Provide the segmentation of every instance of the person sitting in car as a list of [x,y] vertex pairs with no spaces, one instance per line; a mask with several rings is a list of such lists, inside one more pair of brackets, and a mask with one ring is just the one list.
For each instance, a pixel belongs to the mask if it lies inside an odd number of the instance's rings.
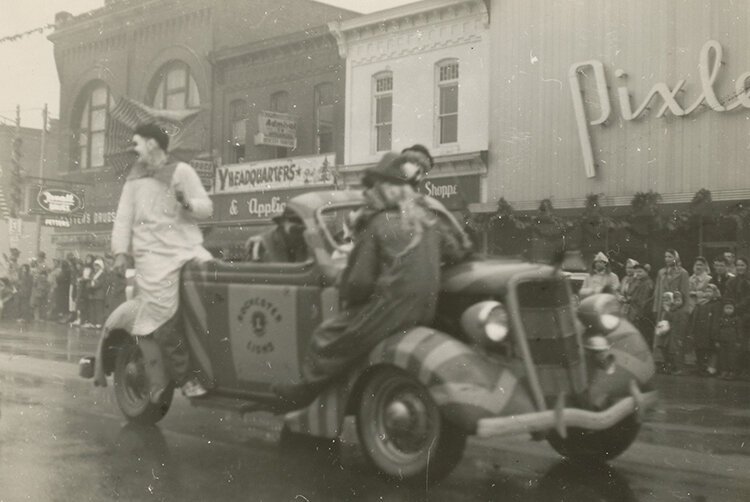
[[259,262],[277,262],[288,263],[303,262],[308,259],[308,251],[303,234],[305,226],[301,218],[290,209],[285,207],[284,211],[272,218],[277,227],[258,235],[250,237],[246,242],[245,246],[248,261]]
[[365,191],[366,205],[357,215],[354,227],[354,246],[339,282],[339,291],[343,309],[338,316],[320,325],[312,335],[302,366],[302,380],[297,383],[277,383],[272,388],[278,396],[296,407],[306,406],[326,386],[368,353],[374,346],[391,335],[404,332],[418,325],[429,325],[434,318],[440,286],[441,264],[454,258],[441,255],[447,248],[442,241],[448,236],[441,231],[440,217],[426,198],[415,190],[411,182],[410,160],[406,156],[389,153],[384,156],[376,167],[368,169],[365,176],[371,188]]

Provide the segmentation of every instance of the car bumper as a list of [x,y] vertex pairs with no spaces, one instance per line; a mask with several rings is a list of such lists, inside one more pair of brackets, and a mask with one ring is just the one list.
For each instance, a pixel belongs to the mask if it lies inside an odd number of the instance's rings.
[[641,392],[633,380],[630,386],[631,395],[620,400],[606,410],[598,411],[593,411],[564,407],[564,399],[559,399],[555,409],[521,415],[480,419],[477,424],[477,436],[487,437],[523,433],[529,433],[550,430],[556,430],[562,437],[566,437],[566,431],[568,427],[580,428],[590,430],[601,430],[608,429],[634,413],[640,421],[646,411],[654,406],[657,399],[657,391]]

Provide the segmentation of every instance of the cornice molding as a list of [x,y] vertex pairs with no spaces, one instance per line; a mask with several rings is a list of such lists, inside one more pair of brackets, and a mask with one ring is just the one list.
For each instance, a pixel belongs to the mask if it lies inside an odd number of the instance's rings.
[[386,40],[382,41],[376,46],[359,47],[355,48],[350,55],[349,59],[352,66],[358,66],[386,60],[398,58],[466,44],[478,44],[483,42],[483,36],[479,33],[473,33],[457,37],[432,41],[429,43],[419,44],[399,41],[393,49],[387,50],[389,42]]
[[151,24],[156,18],[163,17],[160,21],[175,19],[175,6],[182,10],[197,7],[192,12],[211,9],[212,0],[153,0],[136,2],[129,4],[125,2],[109,5],[83,13],[65,21],[57,26],[54,32],[46,37],[55,44],[64,39],[77,36],[87,35],[87,31],[93,32],[93,37],[100,34],[99,28],[106,26],[108,33],[119,26],[126,29],[132,25]]
[[364,42],[368,40],[417,30],[433,25],[453,22],[470,17],[477,17],[486,29],[489,23],[489,16],[485,3],[481,0],[429,0],[375,13],[339,23],[333,29],[339,30],[347,45]]
[[483,0],[424,0],[372,13],[341,22],[339,28],[347,37],[358,36],[369,31],[381,31],[396,28],[402,23],[416,27],[423,24],[430,23],[432,18],[446,19],[481,13],[488,20],[488,10]]
[[115,33],[108,38],[100,39],[99,30],[86,37],[82,34],[77,37],[71,36],[63,42],[62,39],[54,41],[60,54],[63,58],[73,58],[82,57],[88,54],[100,54],[126,48],[128,40],[132,38],[136,45],[140,45],[150,43],[191,30],[198,29],[202,26],[210,25],[211,17],[211,11],[208,7],[171,18],[165,18],[155,22],[151,18],[141,21],[128,20],[107,33]]
[[245,80],[231,85],[225,85],[222,87],[224,95],[246,90],[250,90],[261,87],[277,84],[296,81],[305,78],[320,75],[332,74],[337,71],[343,72],[343,65],[333,67],[317,67],[306,70],[294,72],[290,72],[283,67],[281,71],[274,73],[266,74],[265,78],[249,81]]
[[233,68],[262,64],[280,59],[291,58],[302,54],[307,55],[314,53],[324,53],[328,51],[334,52],[336,46],[335,39],[329,32],[311,38],[303,39],[284,44],[269,46],[242,53],[237,52],[229,57],[213,54],[210,57],[211,62],[226,73]]

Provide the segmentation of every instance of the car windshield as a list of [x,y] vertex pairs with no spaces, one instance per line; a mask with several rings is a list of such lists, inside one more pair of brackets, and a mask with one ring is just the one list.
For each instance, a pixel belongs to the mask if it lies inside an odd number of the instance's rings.
[[335,205],[329,206],[322,209],[317,213],[318,222],[323,233],[326,245],[326,249],[330,252],[333,258],[339,258],[346,257],[353,246],[351,222],[355,213],[361,206],[361,204],[350,204]]

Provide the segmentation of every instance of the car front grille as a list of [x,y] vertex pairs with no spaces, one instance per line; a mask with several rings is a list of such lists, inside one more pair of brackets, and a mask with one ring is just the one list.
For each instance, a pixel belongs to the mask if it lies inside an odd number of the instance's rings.
[[576,330],[575,313],[571,305],[568,289],[562,279],[524,281],[518,285],[518,297],[522,323],[531,355],[537,371],[540,383],[546,395],[553,395],[561,391],[577,393],[585,389],[585,383],[581,369],[582,361],[580,345]]

